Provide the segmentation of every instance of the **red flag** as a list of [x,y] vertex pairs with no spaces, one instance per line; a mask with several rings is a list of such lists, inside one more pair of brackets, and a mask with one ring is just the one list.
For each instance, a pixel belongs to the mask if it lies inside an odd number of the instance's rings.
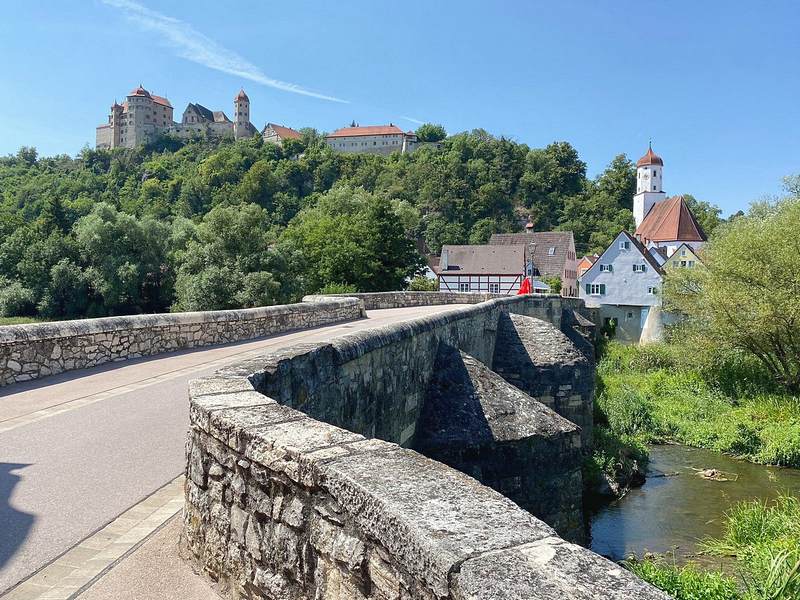
[[517,294],[520,295],[527,294],[531,294],[531,288],[530,279],[526,276],[523,281]]

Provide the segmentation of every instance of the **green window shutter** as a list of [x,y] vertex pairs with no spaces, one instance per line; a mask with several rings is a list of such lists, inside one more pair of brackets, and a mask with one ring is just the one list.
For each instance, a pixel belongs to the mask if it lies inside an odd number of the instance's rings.
[[585,290],[587,294],[590,294],[590,284],[586,283],[588,284],[585,284]]
[[606,288],[605,284],[600,284],[600,293],[601,295],[605,295]]
[[613,264],[609,264],[608,267],[609,272],[613,272]]
[[637,272],[637,265],[634,264],[632,267],[633,268],[633,272]]
[[647,266],[646,265],[642,265],[641,270],[642,272],[646,272],[647,268]]

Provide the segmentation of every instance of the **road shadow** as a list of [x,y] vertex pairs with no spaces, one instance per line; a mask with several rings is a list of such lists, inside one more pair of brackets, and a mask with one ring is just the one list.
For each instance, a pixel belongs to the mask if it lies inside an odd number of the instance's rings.
[[0,462],[0,571],[22,545],[29,534],[35,519],[34,515],[18,510],[10,505],[10,501],[14,488],[23,477],[14,472],[31,466],[28,464]]

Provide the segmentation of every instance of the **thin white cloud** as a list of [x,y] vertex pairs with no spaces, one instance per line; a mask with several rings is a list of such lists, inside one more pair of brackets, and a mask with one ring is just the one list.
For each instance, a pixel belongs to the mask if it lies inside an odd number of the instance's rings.
[[150,9],[132,0],[100,0],[105,4],[122,11],[126,18],[146,30],[155,32],[161,35],[165,42],[175,49],[178,56],[206,67],[240,77],[267,86],[284,91],[338,103],[349,103],[349,101],[313,91],[296,84],[282,81],[269,77],[257,67],[235,52],[223,47],[185,22]]
[[425,124],[427,122],[420,120],[416,119],[409,116],[401,116],[402,119],[421,125]]

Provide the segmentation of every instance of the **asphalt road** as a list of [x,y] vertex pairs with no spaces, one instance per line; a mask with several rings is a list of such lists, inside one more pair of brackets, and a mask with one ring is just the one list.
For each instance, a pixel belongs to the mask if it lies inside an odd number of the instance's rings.
[[454,309],[456,305],[370,311],[367,319],[245,342],[135,360],[62,374],[36,381],[0,388],[0,593],[15,585],[181,473],[184,468],[184,445],[188,421],[187,381],[215,372],[221,365],[251,354],[301,342],[320,341],[363,329]]

